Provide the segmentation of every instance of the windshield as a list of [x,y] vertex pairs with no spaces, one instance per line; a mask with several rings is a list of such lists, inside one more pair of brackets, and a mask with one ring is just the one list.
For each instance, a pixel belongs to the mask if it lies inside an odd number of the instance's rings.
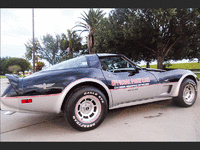
[[46,69],[43,70],[55,70],[62,69],[77,68],[87,68],[88,66],[88,64],[85,56],[78,56],[80,57],[73,58],[62,62],[54,65]]

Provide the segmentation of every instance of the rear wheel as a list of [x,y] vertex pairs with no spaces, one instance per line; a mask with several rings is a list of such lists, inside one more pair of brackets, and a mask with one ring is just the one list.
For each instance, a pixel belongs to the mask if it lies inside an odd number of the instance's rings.
[[106,114],[107,114],[108,106],[106,98],[102,92],[98,89],[94,87],[90,86],[85,86],[80,88],[73,91],[65,105],[64,111],[64,115],[72,127],[78,130],[83,131],[87,131],[93,129],[97,127],[102,123],[105,118]]
[[189,79],[185,79],[182,83],[180,88],[178,97],[173,98],[174,103],[179,106],[184,107],[189,107],[193,105],[195,103],[197,95],[197,86],[195,82],[193,80]]

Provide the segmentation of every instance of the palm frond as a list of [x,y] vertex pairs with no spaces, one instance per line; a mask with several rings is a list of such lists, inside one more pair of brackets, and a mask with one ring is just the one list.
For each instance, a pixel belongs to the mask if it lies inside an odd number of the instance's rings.
[[85,21],[86,22],[87,22],[87,18],[82,14],[80,14],[84,17],[77,17]]
[[86,23],[78,22],[78,23],[86,26],[88,24]]
[[79,35],[79,36],[84,32],[89,30],[82,30],[82,31]]
[[90,17],[89,16],[84,10],[85,16],[82,14],[81,14],[86,20]]
[[78,25],[74,26],[75,27],[73,28],[78,27],[86,28],[86,26],[81,25]]
[[97,24],[99,24],[100,20],[104,17],[105,13],[102,12],[104,11],[99,9],[99,8],[96,10],[95,10],[92,8],[90,8],[87,14],[84,10],[82,14],[81,12],[81,17],[77,17],[84,21],[85,22],[75,22],[78,24],[74,27],[80,27],[84,29],[82,30],[75,30],[77,31],[81,31],[80,36],[83,32],[88,31],[86,32],[90,31],[88,32],[93,33],[95,29]]
[[[77,31],[84,31],[82,30],[74,30]],[[88,31],[90,30],[85,30]]]

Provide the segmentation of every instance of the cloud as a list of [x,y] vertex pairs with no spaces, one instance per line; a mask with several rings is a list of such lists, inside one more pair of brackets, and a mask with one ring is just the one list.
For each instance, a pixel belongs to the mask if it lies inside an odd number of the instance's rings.
[[[25,55],[25,51],[26,51],[24,43],[25,43],[30,39],[32,39],[32,8],[26,8],[8,9],[2,8],[1,11],[1,56],[3,57],[7,56],[16,57],[21,57]],[[57,34],[65,33],[66,34],[67,33],[67,29],[71,29],[75,26],[77,21],[81,21],[82,20],[77,17],[81,17],[81,12],[82,14],[85,10],[86,14],[89,10],[89,8],[38,8],[34,8],[34,23],[35,37],[39,39],[39,40],[45,35],[48,33],[54,36]],[[86,32],[81,35],[83,37],[87,36],[88,32],[87,34]],[[104,9],[103,8],[104,12],[109,12],[109,9]]]
[[67,33],[67,29],[72,29],[75,25],[75,23],[80,15],[81,11],[82,13],[84,9],[72,9],[66,8],[64,9],[35,9],[34,14],[35,12],[35,19],[34,17],[35,23],[35,33],[37,36],[46,35],[47,33],[55,35],[56,34]]
[[2,9],[1,12],[1,23],[2,33],[8,35],[12,35],[14,34],[22,36],[22,35],[26,35],[26,36],[30,34],[31,36],[31,28],[32,30],[31,23],[31,9]]

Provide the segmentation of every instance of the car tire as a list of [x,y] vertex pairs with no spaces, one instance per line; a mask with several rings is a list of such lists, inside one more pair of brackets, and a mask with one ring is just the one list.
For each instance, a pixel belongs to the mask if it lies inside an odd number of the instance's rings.
[[195,102],[197,97],[197,85],[193,80],[186,78],[182,83],[180,88],[178,97],[173,98],[173,102],[178,106],[183,107],[188,107],[192,106]]
[[86,131],[94,129],[100,125],[103,121],[104,120],[108,110],[108,107],[107,100],[104,94],[98,89],[94,87],[90,86],[83,86],[73,91],[69,97],[68,101],[65,103],[64,110],[64,115],[65,119],[67,119],[70,125],[77,130],[82,131]]

